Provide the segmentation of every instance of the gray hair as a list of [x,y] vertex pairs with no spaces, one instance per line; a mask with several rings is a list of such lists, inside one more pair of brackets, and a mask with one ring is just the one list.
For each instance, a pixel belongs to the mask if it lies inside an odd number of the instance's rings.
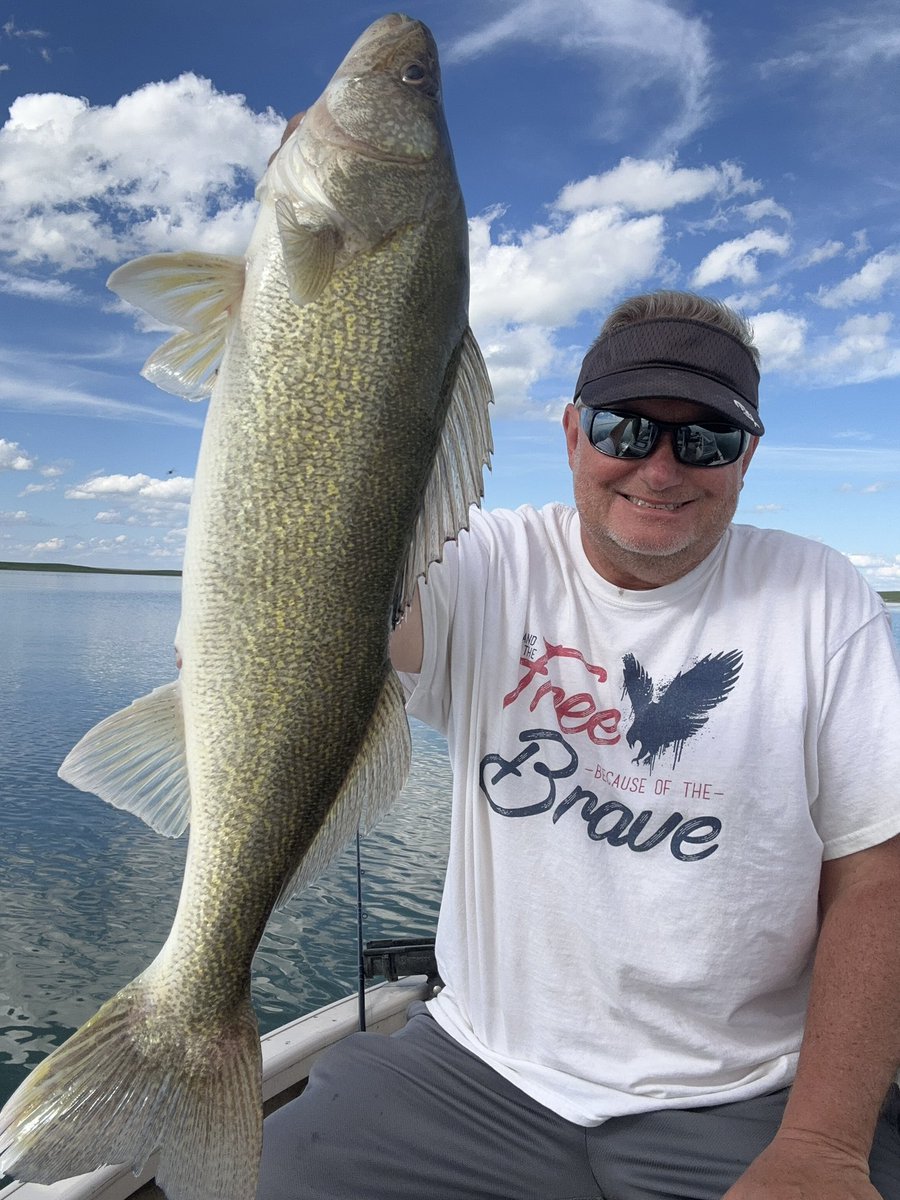
[[626,298],[614,308],[604,322],[594,345],[603,337],[617,329],[650,319],[671,318],[701,321],[731,334],[747,348],[755,364],[759,367],[760,355],[755,343],[752,326],[746,318],[719,300],[689,292],[670,290],[661,290]]

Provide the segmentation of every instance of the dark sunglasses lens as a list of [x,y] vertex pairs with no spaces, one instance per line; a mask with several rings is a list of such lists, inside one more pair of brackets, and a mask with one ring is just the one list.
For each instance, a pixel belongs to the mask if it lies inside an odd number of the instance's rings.
[[749,435],[740,429],[724,424],[674,424],[660,423],[638,416],[628,416],[603,410],[584,408],[581,417],[582,426],[593,446],[604,455],[621,459],[638,459],[648,456],[656,443],[660,428],[672,429],[674,436],[674,450],[677,459],[686,465],[712,467],[733,463],[742,455],[749,441]]
[[746,447],[748,436],[744,431],[727,425],[708,425],[690,424],[677,427],[675,437],[676,455],[681,462],[687,465],[708,466],[726,465],[736,461]]
[[607,456],[618,458],[643,458],[649,453],[656,439],[656,427],[652,422],[636,416],[628,417],[602,410],[584,409],[582,419],[582,424],[593,446]]

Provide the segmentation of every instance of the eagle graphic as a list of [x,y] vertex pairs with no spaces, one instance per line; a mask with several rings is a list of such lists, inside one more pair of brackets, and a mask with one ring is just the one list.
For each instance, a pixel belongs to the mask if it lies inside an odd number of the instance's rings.
[[626,736],[630,748],[641,747],[632,762],[648,764],[652,770],[658,756],[668,747],[674,747],[673,767],[678,763],[687,740],[696,734],[707,722],[710,712],[725,699],[738,680],[742,662],[742,653],[736,650],[703,657],[689,669],[676,675],[669,684],[658,689],[658,697],[654,698],[656,690],[653,680],[633,654],[626,654],[623,660],[623,697],[627,693],[635,716]]

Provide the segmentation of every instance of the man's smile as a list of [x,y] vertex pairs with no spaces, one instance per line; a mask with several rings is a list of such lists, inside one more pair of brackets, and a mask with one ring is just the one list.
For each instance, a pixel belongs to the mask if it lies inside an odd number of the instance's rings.
[[648,501],[632,495],[624,493],[620,493],[622,497],[637,507],[651,509],[658,511],[675,511],[686,506],[690,501],[671,503],[659,503]]

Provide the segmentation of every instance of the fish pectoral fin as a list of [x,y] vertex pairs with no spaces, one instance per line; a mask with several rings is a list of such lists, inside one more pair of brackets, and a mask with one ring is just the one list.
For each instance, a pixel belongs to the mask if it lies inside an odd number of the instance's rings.
[[315,225],[302,222],[292,204],[281,197],[275,204],[276,218],[281,241],[285,267],[291,299],[300,307],[311,302],[319,296],[333,275],[336,253],[341,241],[339,231],[327,221]]
[[276,903],[280,906],[318,877],[357,832],[368,833],[396,801],[408,777],[411,755],[411,744],[402,686],[395,672],[390,670],[360,749],[327,816],[294,875],[287,881]]
[[87,732],[65,758],[57,773],[62,779],[83,791],[92,792],[111,805],[138,816],[159,833],[169,837],[179,837],[188,827],[190,816],[190,794],[185,747],[180,680],[175,680],[134,701],[130,706],[106,718]]
[[175,335],[160,346],[146,361],[141,371],[143,376],[161,389],[192,401],[203,400],[212,391],[224,352],[229,316],[223,312],[198,333],[187,331]]
[[240,303],[244,287],[246,264],[244,257],[208,254],[199,252],[181,252],[149,255],[131,261],[116,269],[109,277],[106,285],[121,298],[146,311],[164,323],[199,333],[222,314],[237,308]]
[[493,398],[490,380],[479,347],[471,329],[467,327],[447,372],[453,372],[449,405],[437,451],[418,516],[413,536],[400,577],[395,605],[395,618],[404,612],[412,601],[418,577],[425,574],[430,565],[441,558],[445,542],[454,539],[462,529],[468,528],[469,510],[473,504],[479,504],[484,491],[483,468],[489,466],[493,447],[488,408]]

